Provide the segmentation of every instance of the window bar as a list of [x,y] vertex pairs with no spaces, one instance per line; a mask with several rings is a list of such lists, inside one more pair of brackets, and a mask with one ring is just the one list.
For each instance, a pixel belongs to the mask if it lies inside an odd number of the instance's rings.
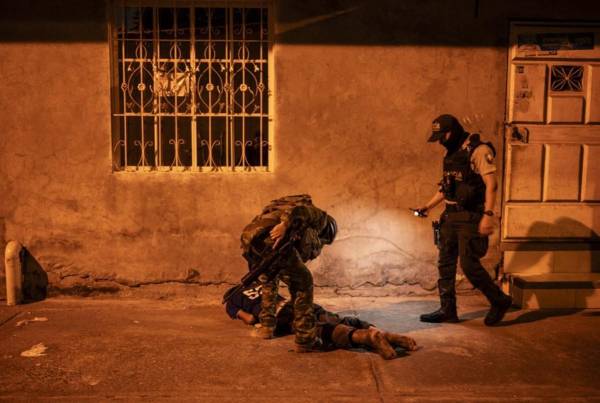
[[259,65],[260,71],[260,76],[259,85],[261,85],[262,90],[258,90],[259,98],[259,136],[258,141],[260,142],[256,145],[259,149],[259,163],[261,167],[264,165],[263,160],[264,156],[263,155],[263,98],[264,91],[263,78],[263,69],[264,65],[263,60],[264,57],[263,52],[263,46],[264,44],[263,39],[264,35],[263,26],[263,13],[264,9],[261,3],[260,8],[260,23],[259,30],[260,28],[259,45],[259,53],[260,61]]
[[179,70],[179,50],[177,32],[178,28],[177,21],[177,9],[173,3],[174,41],[171,50],[171,57],[174,61],[173,72],[173,84],[171,90],[174,90],[174,109],[175,113],[174,124],[175,135],[174,139],[175,157],[171,167],[175,166],[180,167],[179,150],[178,116],[178,91],[177,78]]
[[[164,167],[163,154],[163,129],[162,131],[163,104],[162,99],[164,92],[163,93],[162,83],[160,83],[160,88],[157,95],[158,99],[158,131],[159,147],[158,145],[159,153],[159,166]],[[156,16],[157,14],[157,20],[156,24],[158,27],[157,35],[158,39],[157,43],[157,47],[155,50],[157,57],[158,62],[157,67],[159,74],[165,74],[165,69],[166,63],[161,61],[161,52],[160,54],[161,40],[160,21],[159,16],[160,12],[160,8],[157,7]]]
[[208,39],[207,46],[205,52],[205,56],[208,60],[208,83],[211,89],[208,93],[208,157],[207,164],[211,166],[211,170],[216,168],[216,164],[213,158],[212,151],[213,153],[212,130],[212,116],[213,112],[212,107],[212,89],[214,88],[212,82],[212,61],[213,57],[212,50],[212,23],[213,13],[212,8],[208,8],[207,17],[208,15]]
[[[240,49],[241,55],[242,85],[241,83],[242,97],[242,107],[241,111],[242,115],[242,130],[241,153],[241,165],[245,170],[250,168],[246,158],[246,132],[245,128],[246,118],[246,89],[247,89],[245,73],[246,73],[246,40],[245,42],[246,34],[246,12],[245,8],[241,8],[242,24],[242,41]],[[248,50],[248,58],[250,56]]]
[[226,16],[225,28],[226,32],[226,51],[225,55],[226,59],[226,92],[225,94],[226,104],[226,164],[229,168],[235,165],[230,163],[230,159],[232,159],[231,148],[232,147],[230,139],[232,131],[232,118],[231,113],[233,108],[232,99],[231,73],[232,71],[232,44],[230,43],[232,36],[233,15],[232,8],[226,8],[225,12]]
[[191,90],[191,135],[192,161],[192,170],[196,171],[198,166],[197,143],[197,138],[196,134],[197,130],[196,118],[197,120],[196,111],[195,91],[196,85],[196,68],[195,35],[195,7],[190,7],[189,17],[190,19],[190,63],[191,73],[188,77],[189,83],[188,90]]
[[161,154],[160,145],[161,145],[160,140],[160,98],[156,84],[156,78],[158,73],[159,45],[158,7],[152,7],[153,25],[153,47],[154,51],[152,59],[153,60],[152,65],[153,76],[152,91],[154,97],[153,102],[154,146],[154,163],[156,169],[160,166],[160,152]]
[[123,133],[124,161],[123,168],[126,169],[128,165],[128,159],[127,114],[127,103],[126,72],[125,63],[126,56],[125,52],[126,36],[127,38],[125,24],[127,9],[123,4],[123,9],[121,25],[122,29],[121,48],[121,63],[122,77],[121,77],[123,81],[120,85],[123,101],[122,105],[123,111]]
[[267,66],[267,84],[264,90],[267,98],[267,109],[266,113],[267,121],[267,152],[268,159],[266,167],[268,171],[274,165],[272,155],[268,152],[274,144],[273,139],[273,134],[274,122],[271,115],[274,110],[274,100],[272,93],[275,88],[275,83],[274,74],[268,70],[268,66],[274,66],[274,60],[273,43],[269,35],[274,35],[274,20],[273,13],[267,11],[267,31],[266,40],[268,48],[267,57],[265,65]]
[[139,170],[140,164],[143,168],[147,166],[147,162],[145,152],[146,145],[144,129],[144,93],[143,89],[144,83],[144,79],[143,75],[144,69],[143,65],[145,57],[143,41],[143,11],[142,6],[138,7],[139,13],[139,34],[140,36],[138,45],[136,47],[136,57],[138,57],[140,73],[140,82],[137,89],[140,93],[140,116],[141,138],[141,157],[138,163],[137,167]]
[[235,91],[236,79],[235,75],[236,71],[235,39],[235,9],[232,9],[230,14],[231,22],[231,50],[230,54],[231,76],[230,90],[231,114],[230,122],[231,122],[230,142],[231,152],[231,166],[234,171],[236,167],[235,140],[237,134],[235,125],[236,121],[235,117],[238,112],[236,112],[235,97]]
[[120,92],[119,70],[120,66],[119,61],[119,33],[120,17],[121,13],[114,9],[110,11],[110,45],[109,49],[111,58],[115,62],[111,63],[111,96],[112,100],[111,105],[111,146],[112,168],[113,173],[121,169],[122,152],[120,148],[122,143],[121,136],[122,131],[121,126],[121,113]]

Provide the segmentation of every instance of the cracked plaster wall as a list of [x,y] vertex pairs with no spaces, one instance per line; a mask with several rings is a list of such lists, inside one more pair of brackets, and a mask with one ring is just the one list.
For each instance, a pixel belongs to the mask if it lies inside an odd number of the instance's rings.
[[[0,106],[0,195],[0,240],[20,240],[48,272],[51,285],[70,291],[81,287],[115,289],[122,287],[173,282],[206,284],[235,283],[246,271],[239,249],[239,232],[268,200],[282,195],[303,192],[312,194],[316,204],[336,216],[340,228],[338,240],[310,265],[317,285],[340,287],[399,287],[406,292],[434,290],[436,252],[432,244],[430,221],[414,219],[407,208],[424,203],[434,193],[440,173],[442,150],[425,142],[432,117],[445,112],[477,119],[477,128],[500,149],[504,114],[506,49],[502,46],[452,46],[429,44],[385,44],[389,37],[399,37],[405,31],[381,10],[371,20],[358,10],[329,19],[302,23],[306,10],[318,13],[321,2],[312,1],[305,9],[290,1],[281,1],[278,10],[280,42],[275,45],[276,99],[274,152],[275,168],[272,173],[202,174],[180,173],[112,173],[111,164],[109,49],[106,41],[7,41],[0,44],[0,82],[4,83]],[[301,39],[327,34],[328,30],[357,25],[374,27],[372,43],[307,43]],[[428,15],[414,2],[384,2],[393,13],[412,12],[424,22]],[[485,33],[502,45],[507,18]],[[461,2],[466,11],[458,13],[459,22],[473,24],[471,2]],[[73,23],[73,38],[84,29],[105,29],[102,23],[87,26]],[[102,14],[103,2],[87,2],[91,14]],[[498,248],[494,245],[486,261],[490,268],[498,259]],[[287,23],[297,17],[300,25]],[[483,31],[485,18],[477,25]]]

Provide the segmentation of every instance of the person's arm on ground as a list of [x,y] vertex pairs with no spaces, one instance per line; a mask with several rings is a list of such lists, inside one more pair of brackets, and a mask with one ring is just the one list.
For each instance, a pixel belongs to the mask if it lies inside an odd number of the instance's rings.
[[245,324],[250,325],[254,325],[257,321],[254,315],[241,309],[239,309],[236,315],[238,319],[242,320]]

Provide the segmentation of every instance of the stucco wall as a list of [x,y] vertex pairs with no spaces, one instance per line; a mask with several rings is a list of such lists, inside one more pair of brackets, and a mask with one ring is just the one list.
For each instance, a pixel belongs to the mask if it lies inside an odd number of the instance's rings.
[[[501,150],[505,98],[507,18],[583,18],[592,2],[582,2],[582,9],[561,9],[559,3],[535,2],[490,6],[485,2],[476,10],[472,1],[452,2],[452,13],[446,13],[437,2],[406,2],[382,1],[380,10],[369,2],[278,1],[275,53],[276,91],[274,169],[271,173],[112,173],[111,154],[109,53],[102,1],[78,3],[79,17],[68,19],[71,2],[54,1],[53,13],[64,16],[59,22],[44,20],[42,11],[32,17],[14,5],[14,20],[5,11],[0,48],[0,79],[3,89],[0,99],[0,240],[21,240],[48,273],[52,284],[66,289],[80,284],[107,288],[170,281],[208,283],[235,282],[246,271],[239,249],[239,232],[267,201],[285,194],[310,192],[316,204],[337,218],[340,229],[336,243],[310,264],[317,284],[340,287],[379,286],[399,292],[432,290],[436,281],[435,255],[429,221],[413,218],[407,208],[426,202],[436,189],[441,167],[442,147],[425,143],[432,118],[446,112],[476,121],[472,129],[479,130]],[[488,267],[496,263],[499,251],[494,245],[487,260]],[[29,2],[40,9],[42,2]]]

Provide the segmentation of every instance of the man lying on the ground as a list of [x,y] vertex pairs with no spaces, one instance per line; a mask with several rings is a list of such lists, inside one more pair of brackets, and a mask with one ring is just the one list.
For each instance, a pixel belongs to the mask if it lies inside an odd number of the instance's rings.
[[[392,359],[397,357],[396,346],[408,351],[417,350],[417,345],[414,339],[395,333],[384,331],[367,322],[361,320],[357,317],[347,316],[341,317],[337,314],[328,311],[314,303],[314,311],[317,322],[316,331],[322,345],[321,350],[328,351],[340,348],[344,349],[363,348],[377,352],[383,359]],[[249,325],[255,325],[258,321],[258,317],[261,307],[261,285],[257,284],[230,299],[226,305],[226,312],[233,319],[238,319]],[[278,296],[276,319],[275,336],[293,335],[293,306],[282,297]]]

